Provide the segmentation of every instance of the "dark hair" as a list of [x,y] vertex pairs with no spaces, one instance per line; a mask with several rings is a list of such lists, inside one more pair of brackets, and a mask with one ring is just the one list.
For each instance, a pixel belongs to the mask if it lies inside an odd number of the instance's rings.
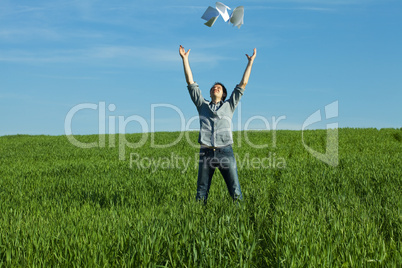
[[219,82],[215,82],[211,88],[210,91],[211,92],[212,87],[216,85],[220,85],[222,87],[223,91],[222,97],[222,101],[226,101],[225,100],[227,96],[227,92],[226,88],[223,84]]

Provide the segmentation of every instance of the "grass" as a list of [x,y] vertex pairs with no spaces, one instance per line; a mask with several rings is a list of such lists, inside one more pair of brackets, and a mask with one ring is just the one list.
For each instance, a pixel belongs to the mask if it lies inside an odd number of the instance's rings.
[[[313,157],[303,146],[300,131],[277,131],[275,141],[271,132],[234,132],[234,150],[238,161],[240,182],[245,200],[235,205],[231,200],[220,172],[215,172],[207,206],[195,202],[198,149],[190,146],[184,137],[173,146],[168,148],[152,148],[150,139],[140,148],[125,147],[124,160],[118,160],[121,152],[118,136],[111,140],[107,135],[105,147],[82,149],[72,145],[65,136],[29,136],[21,135],[0,137],[0,267],[17,266],[99,266],[209,267],[396,267],[402,263],[401,244],[402,214],[402,154],[402,129],[339,129],[339,164],[334,168]],[[304,144],[324,154],[326,146],[326,130],[312,130],[304,133]],[[167,144],[176,140],[181,133],[161,133],[154,135],[154,144]],[[82,142],[96,142],[100,138],[96,135],[75,137]],[[132,142],[141,140],[141,134],[129,134],[126,139]],[[194,144],[197,140],[198,132],[188,132],[188,137]],[[263,149],[255,149],[250,143],[269,146]]]

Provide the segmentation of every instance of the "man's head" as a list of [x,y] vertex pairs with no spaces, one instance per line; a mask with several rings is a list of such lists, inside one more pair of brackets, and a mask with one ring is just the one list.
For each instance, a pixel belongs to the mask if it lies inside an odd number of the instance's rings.
[[220,100],[224,101],[226,99],[227,95],[227,91],[225,87],[222,83],[218,82],[215,82],[213,86],[211,87],[210,92],[211,99],[214,101],[218,101]]

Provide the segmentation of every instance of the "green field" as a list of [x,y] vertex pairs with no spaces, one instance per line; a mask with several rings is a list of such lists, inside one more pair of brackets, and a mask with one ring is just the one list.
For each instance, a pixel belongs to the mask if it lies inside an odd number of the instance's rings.
[[[90,267],[103,266],[212,267],[395,267],[402,264],[402,129],[339,129],[339,164],[335,167],[326,164],[312,156],[302,145],[301,131],[276,131],[276,135],[267,131],[234,132],[234,150],[238,160],[239,176],[244,198],[243,202],[235,204],[231,201],[222,177],[217,171],[214,176],[207,206],[195,202],[198,149],[191,146],[185,137],[170,148],[151,148],[177,140],[181,133],[155,133],[153,147],[150,135],[140,148],[125,148],[123,160],[119,160],[121,149],[118,136],[105,136],[105,146],[83,149],[72,145],[65,136],[33,136],[21,135],[0,137],[0,267],[31,266],[45,267],[70,266]],[[314,150],[324,153],[326,146],[326,130],[311,130],[304,133],[304,142]],[[99,136],[76,136],[80,142],[98,142]],[[130,142],[139,141],[143,134],[130,134],[125,137]],[[187,134],[193,143],[197,142],[198,132],[191,132]],[[260,145],[268,144],[268,148],[257,149],[249,143]]]

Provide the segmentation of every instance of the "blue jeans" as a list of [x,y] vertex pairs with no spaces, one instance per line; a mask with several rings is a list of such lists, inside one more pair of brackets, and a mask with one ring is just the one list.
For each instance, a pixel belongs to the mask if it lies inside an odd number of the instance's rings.
[[234,155],[233,150],[231,145],[220,148],[213,149],[209,148],[201,147],[200,152],[199,166],[197,186],[197,192],[196,199],[206,202],[211,184],[213,174],[216,168],[218,168],[222,175],[226,183],[230,196],[235,200],[242,200],[242,195],[240,185],[238,177],[236,161]]

